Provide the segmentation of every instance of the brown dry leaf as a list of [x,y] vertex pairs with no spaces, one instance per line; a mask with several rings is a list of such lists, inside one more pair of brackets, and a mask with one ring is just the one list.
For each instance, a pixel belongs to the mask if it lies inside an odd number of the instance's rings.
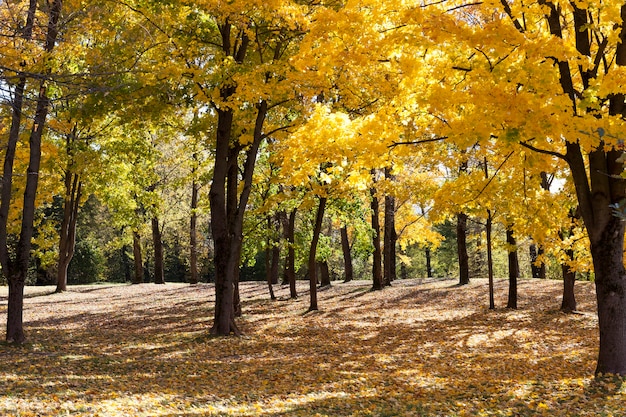
[[[592,283],[577,283],[577,298],[583,314],[567,315],[559,312],[561,285],[559,281],[527,280],[520,283],[520,310],[487,310],[487,281],[476,279],[469,286],[457,287],[453,281],[401,280],[383,291],[369,292],[370,282],[334,283],[331,288],[319,292],[320,311],[306,314],[307,297],[289,301],[287,288],[275,288],[280,301],[269,301],[265,283],[241,283],[244,314],[239,323],[246,335],[239,338],[210,338],[214,291],[212,285],[166,284],[78,286],[63,294],[53,294],[51,288],[29,288],[24,306],[28,344],[19,347],[0,345],[0,414],[4,416],[539,416],[626,416],[626,396],[619,379],[593,380],[598,335]],[[497,299],[503,305],[506,295],[506,281],[496,281]],[[6,288],[0,310],[0,320],[6,321]],[[301,294],[305,294],[307,282],[299,282]]]

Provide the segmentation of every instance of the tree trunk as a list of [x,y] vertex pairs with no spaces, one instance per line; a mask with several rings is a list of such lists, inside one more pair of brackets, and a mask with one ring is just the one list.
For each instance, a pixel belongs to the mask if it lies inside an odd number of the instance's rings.
[[433,273],[431,265],[431,253],[430,248],[427,247],[425,250],[426,264],[427,276],[428,278],[432,278],[433,277]]
[[459,268],[459,285],[465,285],[469,284],[469,258],[467,250],[467,222],[468,216],[463,213],[457,213],[457,225],[456,229],[457,241],[457,249]]
[[495,309],[494,288],[493,264],[492,241],[492,217],[491,210],[487,210],[486,232],[487,248],[487,257],[488,275],[489,297],[489,309]]
[[63,218],[60,231],[58,264],[56,293],[66,291],[68,278],[67,274],[69,265],[74,254],[76,239],[76,227],[81,195],[81,190],[82,186],[78,174],[72,174],[68,169],[65,174],[65,194]]
[[544,263],[542,261],[539,266],[536,263],[537,259],[542,255],[543,255],[544,251],[542,246],[538,246],[534,244],[530,244],[529,251],[531,263],[531,269],[532,277],[535,278],[546,279],[546,268]]
[[343,255],[345,276],[344,279],[344,283],[349,282],[353,280],[353,268],[351,252],[351,248],[348,235],[347,225],[343,225],[340,230],[342,251]]
[[285,262],[284,275],[284,280],[289,284],[290,290],[290,298],[295,299],[297,298],[297,294],[295,270],[295,223],[297,211],[297,207],[291,210],[285,226],[285,236],[287,243],[287,254]]
[[[7,324],[6,341],[14,343],[22,343],[25,339],[23,328],[23,294],[26,276],[28,269],[35,212],[35,201],[38,184],[41,155],[41,141],[49,107],[49,99],[47,95],[47,86],[45,78],[40,81],[34,120],[29,139],[29,163],[26,174],[26,185],[24,193],[20,238],[17,245],[15,262],[10,262],[8,253],[7,240],[7,222],[12,189],[13,165],[15,148],[9,151],[9,147],[16,145],[18,141],[21,123],[22,102],[26,80],[22,75],[18,81],[12,106],[12,122],[6,155],[3,174],[10,174],[8,179],[3,178],[2,204],[8,204],[0,210],[0,261],[9,285],[9,298],[7,314]],[[50,5],[44,51],[51,53],[57,41],[58,27],[62,4],[61,0],[55,0]],[[34,18],[37,7],[36,2],[31,0],[27,14],[26,25],[23,34],[23,39],[30,40],[34,23]],[[3,186],[7,186],[6,192]]]
[[152,230],[154,253],[155,263],[154,267],[155,281],[153,281],[157,284],[165,284],[164,273],[164,261],[163,248],[162,237],[158,219],[155,215],[152,219]]
[[268,229],[266,237],[265,258],[265,267],[266,279],[271,301],[276,299],[273,289],[272,276],[272,261],[271,257],[273,253],[273,248],[271,245],[271,241],[270,232],[272,221],[271,216],[267,216],[267,221]]
[[133,231],[133,244],[134,266],[134,274],[132,284],[138,284],[143,283],[144,271],[142,256],[141,244],[141,240],[140,235],[138,231]]
[[316,259],[316,253],[322,226],[324,213],[327,199],[324,197],[320,197],[312,239],[309,252],[308,266],[309,270],[310,304],[309,311],[318,310],[317,293]]
[[391,282],[395,280],[395,247],[396,243],[395,234],[395,200],[393,196],[385,196],[385,210],[384,214],[385,218],[384,223],[383,242],[383,285],[390,286]]
[[[199,188],[198,182],[194,179],[192,183],[191,209],[190,230],[190,284],[196,284],[199,282],[197,261],[198,257],[197,252],[198,252],[197,243],[197,212]],[[197,160],[197,155],[194,153],[194,160]],[[195,176],[195,166],[193,170]]]
[[[567,263],[563,262],[561,265],[562,269],[563,283],[563,295],[562,302],[560,310],[567,313],[571,313],[576,311],[577,307],[577,302],[576,302],[574,289],[575,283],[575,271],[571,269]],[[574,259],[574,252],[572,249],[568,249],[566,252],[569,259],[572,260]]]
[[325,260],[318,262],[320,273],[320,286],[322,287],[326,287],[331,285],[330,272],[328,262]]
[[517,287],[517,281],[519,277],[519,267],[516,242],[512,227],[508,227],[506,233],[506,241],[509,246],[508,251],[509,288],[507,306],[506,308],[517,309],[518,294]]
[[373,234],[373,264],[372,269],[373,283],[372,290],[381,290],[383,286],[382,268],[381,264],[382,260],[380,231],[379,210],[379,203],[375,187],[370,190],[371,198],[371,219]]

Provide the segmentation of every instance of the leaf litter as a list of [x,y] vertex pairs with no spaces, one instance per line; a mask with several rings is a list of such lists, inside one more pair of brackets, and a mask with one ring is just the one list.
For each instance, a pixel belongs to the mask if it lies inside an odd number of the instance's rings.
[[[580,314],[565,314],[558,311],[562,289],[560,281],[521,280],[519,310],[488,309],[487,280],[475,279],[469,286],[456,286],[454,280],[396,280],[391,287],[373,293],[367,280],[335,284],[318,294],[320,311],[308,312],[307,282],[299,282],[300,299],[290,300],[288,287],[275,286],[278,301],[270,301],[265,283],[240,283],[244,314],[239,320],[244,337],[209,337],[215,288],[210,284],[122,285],[75,286],[58,295],[49,287],[27,287],[24,316],[28,342],[21,346],[0,345],[0,416],[477,416],[626,416],[626,390],[618,377],[593,378],[598,336],[593,283],[578,282],[576,289]],[[496,304],[506,305],[507,282],[496,280]],[[0,294],[0,320],[6,322],[6,287]]]

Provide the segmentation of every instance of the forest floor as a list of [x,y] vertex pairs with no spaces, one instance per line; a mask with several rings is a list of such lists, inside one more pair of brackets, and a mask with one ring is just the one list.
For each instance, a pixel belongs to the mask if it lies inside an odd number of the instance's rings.
[[[28,342],[18,347],[0,344],[0,416],[445,416],[626,416],[626,390],[616,378],[593,379],[598,339],[593,283],[576,282],[580,314],[560,313],[561,285],[560,281],[522,280],[519,287],[519,310],[505,309],[507,281],[496,281],[496,311],[488,310],[487,280],[477,279],[462,288],[450,280],[430,281],[418,279],[398,281],[382,291],[370,292],[370,281],[338,282],[318,292],[320,311],[306,313],[309,303],[306,282],[299,282],[300,299],[290,301],[287,287],[275,286],[278,301],[270,301],[265,283],[241,283],[244,315],[238,321],[244,337],[210,338],[214,292],[213,285],[165,284],[75,286],[59,295],[50,287],[27,287],[24,316]],[[6,288],[0,288],[0,322],[6,323]]]

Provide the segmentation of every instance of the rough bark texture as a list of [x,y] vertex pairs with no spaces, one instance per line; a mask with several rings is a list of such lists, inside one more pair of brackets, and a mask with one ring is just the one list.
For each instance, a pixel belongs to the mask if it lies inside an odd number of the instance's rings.
[[457,220],[456,234],[457,238],[457,249],[459,268],[459,285],[465,285],[470,283],[469,275],[469,258],[467,250],[467,215],[463,213],[457,213]]
[[343,225],[340,230],[342,251],[343,255],[345,276],[344,278],[344,282],[349,282],[353,280],[353,268],[351,250],[348,233],[347,226]]
[[508,253],[509,286],[507,308],[516,309],[518,308],[518,292],[517,283],[519,276],[519,265],[517,253],[517,246],[513,230],[509,227],[506,232],[506,241],[509,246]]
[[323,260],[318,262],[320,273],[320,286],[322,287],[326,287],[331,285],[330,271],[328,263],[326,260]]

